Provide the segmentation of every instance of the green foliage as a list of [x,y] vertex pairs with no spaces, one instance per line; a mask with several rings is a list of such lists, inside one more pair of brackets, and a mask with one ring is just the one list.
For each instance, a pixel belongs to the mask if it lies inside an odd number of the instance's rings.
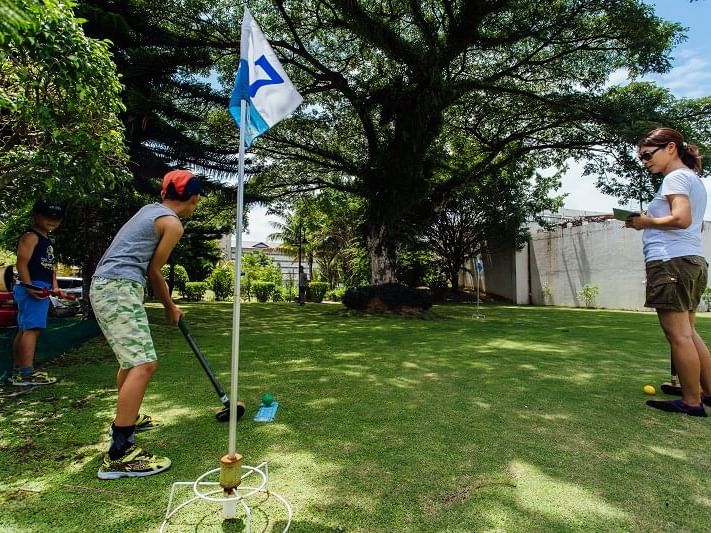
[[392,283],[348,289],[343,298],[343,303],[347,308],[357,310],[367,310],[371,308],[376,311],[383,311],[377,307],[383,305],[387,310],[397,311],[404,307],[419,308],[425,310],[432,306],[432,298],[428,292],[407,287],[403,285]]
[[208,282],[215,295],[215,299],[218,301],[228,300],[227,299],[234,295],[234,269],[230,266],[224,265],[215,269],[210,276]]
[[185,298],[189,301],[201,301],[204,297],[208,289],[208,284],[205,282],[187,282],[185,289]]
[[[151,178],[160,177],[169,164],[197,168],[216,177],[225,177],[235,172],[238,146],[228,138],[226,131],[234,135],[235,128],[225,108],[225,95],[206,79],[213,76],[213,66],[218,57],[234,54],[230,44],[238,41],[239,24],[222,26],[221,21],[230,16],[230,7],[241,14],[242,7],[222,5],[208,0],[156,2],[152,1],[108,2],[102,0],[81,0],[77,9],[79,16],[87,19],[86,30],[91,37],[111,40],[119,72],[125,85],[124,102],[126,109],[122,116],[131,160],[136,167],[142,186],[155,189],[155,183],[150,183]],[[198,276],[181,257],[180,263],[186,266],[192,279],[203,279],[208,275]],[[234,209],[234,194],[227,203]],[[233,192],[233,186],[219,187]]]
[[282,285],[282,274],[277,264],[268,256],[264,252],[258,251],[252,251],[243,254],[241,266],[243,274],[241,281],[242,292],[249,300],[255,293],[255,284],[258,282],[270,282],[276,287]]
[[[181,265],[174,265],[174,284],[173,289],[179,291],[182,297],[186,297],[186,284],[190,281],[186,269]],[[162,267],[161,271],[163,276],[168,284],[170,281],[170,264],[167,264]]]
[[[453,291],[459,290],[459,275],[467,263],[483,252],[513,247],[520,249],[528,238],[527,221],[540,219],[540,214],[546,211],[555,211],[562,206],[561,198],[551,197],[551,192],[560,187],[560,172],[544,177],[536,169],[542,164],[537,158],[529,156],[478,180],[459,193],[451,195],[431,222],[422,229],[422,239],[427,245],[427,250],[435,253],[440,271],[445,272]],[[464,160],[474,155],[462,149],[452,160],[460,159],[459,164],[466,164]]]
[[0,46],[11,40],[19,41],[22,36],[30,29],[35,30],[37,26],[37,20],[30,16],[25,7],[15,0],[0,0]]
[[367,251],[362,241],[361,228],[363,213],[362,204],[355,195],[343,191],[325,190],[316,195],[299,195],[287,211],[285,205],[273,209],[276,213],[281,215],[285,222],[273,224],[278,231],[270,235],[270,239],[278,239],[284,243],[283,248],[296,259],[299,254],[299,242],[304,261],[310,265],[316,264],[323,279],[328,282],[331,288],[343,283],[352,286],[367,283],[370,278],[370,267]]
[[272,297],[275,290],[275,285],[273,282],[259,281],[255,281],[253,284],[253,291],[255,295],[258,302],[263,303],[269,301]]
[[595,302],[599,294],[599,287],[595,284],[585,284],[578,293],[578,298],[583,301],[586,307],[594,307]]
[[284,302],[289,301],[289,288],[284,286],[279,287],[275,287],[272,293],[271,297],[273,302]]
[[307,297],[308,301],[319,303],[323,300],[325,294],[329,287],[328,283],[324,282],[315,281],[311,281],[308,285],[307,290]]
[[[438,277],[441,269],[440,264],[440,260],[433,254],[424,241],[412,240],[406,244],[400,247],[398,251],[398,258],[397,263],[399,280],[404,284],[411,287],[425,286],[429,286],[429,281],[433,279],[433,276]],[[446,276],[444,282],[446,287]]]
[[17,0],[13,4],[30,22],[28,27],[20,26],[0,47],[0,192],[0,208],[19,207],[40,195],[51,194],[55,197],[74,200],[94,194],[112,183],[126,178],[126,155],[123,143],[123,129],[117,115],[123,110],[120,98],[121,86],[106,42],[85,37],[78,19],[72,15],[72,2]]
[[342,301],[348,288],[344,287],[336,287],[338,288],[331,289],[327,291],[324,296],[324,299],[328,301],[333,301],[338,302]]
[[711,288],[707,287],[703,292],[702,295],[702,299],[705,303],[707,307],[707,311],[711,311]]
[[439,296],[448,288],[448,282],[447,273],[440,268],[438,264],[430,265],[422,279],[422,283],[425,287],[429,288],[432,293]]
[[0,248],[0,266],[7,265],[14,265],[16,262],[16,256],[14,251],[10,251],[2,248]]
[[272,302],[292,302],[296,300],[297,296],[297,289],[295,285],[287,286],[276,286],[272,296]]

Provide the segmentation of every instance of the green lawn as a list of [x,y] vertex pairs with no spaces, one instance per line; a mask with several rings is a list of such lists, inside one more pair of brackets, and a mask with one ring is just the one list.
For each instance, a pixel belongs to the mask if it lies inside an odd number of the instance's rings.
[[[425,318],[352,316],[339,305],[247,304],[242,306],[240,396],[247,404],[247,417],[238,423],[237,447],[249,465],[269,460],[272,489],[289,499],[295,511],[292,532],[349,531],[700,531],[711,525],[711,420],[663,413],[646,408],[641,386],[668,378],[668,351],[654,314],[555,308],[485,306],[483,320],[473,320],[473,305],[438,306]],[[175,463],[170,472],[144,479],[101,481],[95,477],[113,409],[115,361],[102,338],[47,366],[62,382],[12,397],[3,387],[0,408],[0,525],[2,531],[116,532],[155,531],[161,523],[172,482],[192,480],[216,466],[227,445],[227,426],[212,417],[220,405],[209,382],[177,329],[165,326],[160,308],[149,309],[161,364],[144,403],[145,411],[163,420],[163,428],[139,435],[139,442],[152,451],[170,456]],[[193,334],[228,388],[231,304],[184,304]],[[169,531],[242,531],[244,522],[221,523],[218,512],[195,505]],[[282,405],[275,423],[261,424],[251,421],[262,392],[270,391]],[[255,531],[282,531],[284,515],[267,501],[263,512],[255,512]],[[699,315],[699,331],[711,339],[711,316]]]

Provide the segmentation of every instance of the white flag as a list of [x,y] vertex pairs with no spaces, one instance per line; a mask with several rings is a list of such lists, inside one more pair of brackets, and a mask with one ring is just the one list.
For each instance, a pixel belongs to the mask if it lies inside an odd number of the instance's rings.
[[301,103],[303,99],[291,82],[249,10],[245,9],[242,23],[241,34],[240,64],[236,75],[235,82],[229,105],[229,110],[236,123],[240,126],[240,100],[247,100],[247,126],[244,131],[245,137],[245,144],[248,148],[255,138],[264,133],[278,122],[292,113]]

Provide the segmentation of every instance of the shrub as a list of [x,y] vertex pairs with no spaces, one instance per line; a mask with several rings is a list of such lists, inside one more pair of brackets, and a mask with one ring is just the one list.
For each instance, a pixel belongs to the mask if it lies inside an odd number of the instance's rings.
[[361,310],[367,310],[376,307],[377,302],[385,306],[388,310],[397,311],[404,307],[411,307],[424,309],[429,309],[432,305],[432,299],[430,294],[426,291],[414,289],[395,283],[355,288],[351,288],[347,290],[343,298],[343,304],[350,309]]
[[702,296],[702,300],[706,303],[707,309],[707,311],[711,311],[711,288],[707,288],[703,290]]
[[251,251],[243,255],[241,268],[244,275],[241,280],[242,297],[247,300],[256,295],[255,282],[269,282],[273,283],[275,287],[281,285],[282,279],[282,274],[280,269],[273,259],[261,251]]
[[326,291],[324,299],[328,301],[336,301],[338,302],[342,301],[345,294],[347,290],[345,287],[339,287]]
[[594,306],[595,301],[599,293],[599,287],[594,284],[585,284],[582,288],[578,293],[579,299],[583,301],[586,307],[590,307]]
[[234,270],[230,267],[224,266],[215,269],[210,276],[209,281],[210,286],[215,295],[215,300],[224,301],[234,294]]
[[253,291],[256,297],[258,302],[268,302],[275,290],[275,284],[272,282],[257,281],[253,283]]
[[288,289],[282,286],[278,286],[274,288],[272,293],[271,298],[273,302],[279,302],[288,301]]
[[308,285],[307,290],[307,300],[313,302],[318,303],[322,302],[325,294],[328,289],[328,283],[324,282],[315,281],[311,281]]
[[187,282],[185,290],[185,298],[190,301],[201,301],[203,298],[208,288],[208,284],[205,282]]
[[[174,285],[173,289],[178,291],[182,297],[186,298],[186,285],[190,280],[186,269],[181,265],[175,265],[174,270]],[[166,281],[169,282],[170,274],[170,264],[166,264],[160,269]]]

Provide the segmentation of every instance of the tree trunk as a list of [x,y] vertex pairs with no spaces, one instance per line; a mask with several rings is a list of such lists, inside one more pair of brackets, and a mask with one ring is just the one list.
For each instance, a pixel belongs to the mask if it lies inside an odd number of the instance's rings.
[[87,253],[81,267],[81,271],[83,280],[82,305],[82,310],[83,318],[87,320],[93,320],[95,317],[90,300],[90,291],[91,279],[102,256],[106,248],[106,238],[103,227],[99,217],[97,216],[94,223],[90,225],[87,234],[88,238],[86,243],[87,249]]
[[367,244],[371,265],[371,283],[374,285],[397,282],[397,278],[395,260],[395,251],[390,249],[391,245],[387,238],[387,232],[385,227],[373,225],[369,230],[367,240]]
[[457,270],[450,272],[450,280],[452,292],[455,293],[459,290],[459,272],[460,271]]

